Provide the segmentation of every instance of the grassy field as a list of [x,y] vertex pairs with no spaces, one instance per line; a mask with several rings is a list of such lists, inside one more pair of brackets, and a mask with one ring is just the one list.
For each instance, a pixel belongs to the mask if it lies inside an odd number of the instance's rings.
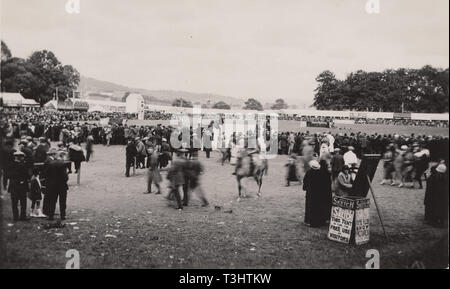
[[[416,261],[420,261],[428,268],[446,267],[448,262],[448,230],[434,228],[424,224],[424,190],[399,188],[378,185],[382,174],[380,166],[374,181],[374,188],[389,239],[384,239],[373,201],[371,200],[371,230],[370,243],[360,246],[340,244],[327,239],[327,227],[311,228],[303,225],[305,194],[297,183],[285,188],[284,183],[286,156],[281,156],[269,162],[269,174],[264,180],[261,199],[256,197],[256,184],[251,180],[244,181],[249,196],[237,203],[237,186],[232,174],[234,167],[227,164],[220,166],[218,153],[213,153],[211,159],[206,159],[202,152],[200,158],[207,170],[202,178],[202,184],[211,205],[203,209],[199,200],[194,196],[189,206],[182,212],[175,210],[162,195],[143,195],[146,188],[145,170],[138,170],[135,176],[124,178],[125,158],[125,148],[121,146],[105,147],[97,144],[93,162],[83,163],[81,186],[76,186],[76,175],[70,175],[68,199],[68,218],[63,229],[45,229],[46,220],[35,219],[27,223],[12,223],[9,194],[4,196],[3,236],[6,243],[6,258],[3,266],[7,268],[64,268],[67,261],[65,255],[68,248],[80,251],[81,268],[363,268],[368,259],[364,256],[368,249],[379,249],[382,268],[408,268]],[[166,179],[163,184],[165,195],[167,183]]]

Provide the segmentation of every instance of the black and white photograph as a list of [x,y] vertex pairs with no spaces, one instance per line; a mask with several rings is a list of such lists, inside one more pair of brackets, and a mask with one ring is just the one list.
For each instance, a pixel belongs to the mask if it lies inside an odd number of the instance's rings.
[[448,269],[449,149],[449,0],[119,0],[0,0],[1,77],[0,90],[0,269],[154,269],[171,274],[168,285],[205,287],[243,285],[275,286],[279,280],[280,269]]

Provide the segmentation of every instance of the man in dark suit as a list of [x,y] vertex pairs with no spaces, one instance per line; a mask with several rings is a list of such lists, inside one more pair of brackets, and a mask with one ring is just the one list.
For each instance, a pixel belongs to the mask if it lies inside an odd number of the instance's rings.
[[[29,177],[27,165],[26,165],[24,160],[25,154],[22,152],[18,151],[14,153],[14,162],[10,165],[9,179],[10,181],[8,189],[9,193],[11,193],[13,220],[16,221],[20,220],[23,221],[27,221],[26,213],[28,185],[29,181]],[[20,219],[19,214],[18,206],[20,202]]]
[[[49,220],[53,220],[55,212],[56,207],[56,203],[59,198],[59,202],[60,216],[61,220],[65,220],[66,214],[66,205],[68,185],[67,184],[68,179],[67,168],[67,163],[64,161],[55,157],[55,159],[51,158],[46,162],[45,174],[46,182],[46,192],[44,200],[44,214],[47,215]],[[51,152],[52,156],[56,153]]]
[[130,139],[127,144],[126,149],[126,171],[125,176],[128,177],[131,175],[129,174],[131,166],[134,166],[136,155],[137,157],[137,152],[136,145],[134,141],[134,139]]

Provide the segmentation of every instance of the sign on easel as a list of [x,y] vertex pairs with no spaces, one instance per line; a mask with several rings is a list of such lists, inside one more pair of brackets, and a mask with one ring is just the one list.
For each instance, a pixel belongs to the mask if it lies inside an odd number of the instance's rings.
[[354,227],[355,231],[354,236],[356,245],[364,244],[369,242],[370,230],[369,223],[370,225],[370,201],[367,197],[366,199],[357,199],[355,205],[356,205],[355,212],[355,222]]
[[328,239],[347,244],[350,243],[352,227],[353,227],[354,211],[353,209],[354,205],[354,200],[348,199],[342,197],[334,196],[332,200],[332,209],[330,222],[329,226]]
[[366,197],[370,189],[374,202],[383,230],[385,237],[386,234],[380,213],[371,184],[375,174],[381,155],[377,154],[364,154],[349,196],[343,197],[337,196],[333,196],[332,203],[332,209],[328,237],[331,240],[348,244],[353,243],[358,245],[368,243],[370,235],[370,199]]
[[370,220],[370,200],[367,198],[333,196],[332,203],[332,209],[328,235],[328,239],[347,244],[354,243],[358,245],[366,243],[369,241],[369,234],[370,230],[369,226]]

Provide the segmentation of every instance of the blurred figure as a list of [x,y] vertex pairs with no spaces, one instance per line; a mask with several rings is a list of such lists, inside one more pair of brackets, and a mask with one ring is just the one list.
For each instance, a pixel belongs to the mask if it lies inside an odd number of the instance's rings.
[[[75,174],[77,174],[80,169],[81,165],[81,162],[85,161],[86,159],[83,152],[82,148],[78,145],[76,145],[72,143],[70,143],[68,150],[68,152],[69,160],[74,163],[75,170]],[[71,163],[70,166],[69,172],[70,174],[72,170],[71,167]]]
[[426,180],[427,178],[425,171],[426,172],[429,166],[429,160],[430,154],[429,150],[424,148],[420,145],[417,145],[415,149],[414,156],[415,160],[414,161],[414,169],[415,173],[414,177],[414,181],[418,182],[420,190],[421,189],[423,188],[422,182],[422,178],[423,176]]
[[395,171],[394,165],[395,153],[396,155],[395,149],[395,145],[391,144],[387,147],[386,151],[383,156],[384,161],[383,166],[384,170],[383,179],[380,184],[383,185],[388,183],[392,184],[394,183],[393,176],[392,176]]
[[354,152],[354,147],[349,145],[348,150],[343,156],[344,160],[344,164],[348,166],[349,168],[356,167],[358,164],[358,159],[355,153]]
[[89,162],[94,151],[93,152],[94,138],[90,133],[86,139],[86,147],[85,145],[86,153],[86,162]]
[[145,167],[145,158],[147,155],[145,146],[140,137],[137,137],[136,140],[136,154],[137,152],[136,159],[136,168],[140,168],[144,169]]
[[413,187],[414,185],[413,181],[414,165],[414,160],[415,160],[412,148],[408,148],[405,153],[404,158],[404,162],[403,177],[405,185],[409,187]]
[[390,184],[393,186],[397,185],[396,181],[399,182],[398,187],[403,187],[404,185],[403,171],[404,163],[404,155],[408,147],[405,145],[403,145],[400,150],[396,152],[396,155],[393,164],[395,170],[394,181]]
[[152,193],[151,187],[153,182],[157,188],[157,192],[154,194],[161,194],[160,183],[162,180],[158,166],[158,162],[159,154],[157,150],[155,150],[151,147],[148,148],[149,160],[148,180],[147,185],[147,192],[145,193],[149,194]]
[[188,206],[189,201],[190,197],[190,194],[195,192],[198,196],[202,202],[202,206],[208,206],[208,202],[206,198],[200,183],[200,176],[204,171],[203,167],[201,163],[198,159],[198,152],[193,152],[192,159],[186,162],[185,173],[185,183],[183,187],[184,193],[183,206]]
[[188,199],[187,195],[187,191],[183,192],[183,186],[185,183],[185,175],[184,175],[186,167],[186,160],[184,154],[188,151],[185,149],[179,149],[176,154],[175,160],[173,160],[171,165],[168,171],[167,178],[170,183],[170,190],[169,194],[167,198],[172,201],[174,195],[177,205],[177,209],[182,211],[183,205],[181,199],[181,194],[183,193],[185,198],[182,198],[186,200]]
[[301,180],[299,177],[297,170],[296,159],[296,155],[294,154],[290,156],[289,155],[288,161],[285,165],[286,168],[287,166],[286,182],[286,186],[290,186],[290,182],[292,181],[293,182],[300,181],[300,185],[301,184]]

